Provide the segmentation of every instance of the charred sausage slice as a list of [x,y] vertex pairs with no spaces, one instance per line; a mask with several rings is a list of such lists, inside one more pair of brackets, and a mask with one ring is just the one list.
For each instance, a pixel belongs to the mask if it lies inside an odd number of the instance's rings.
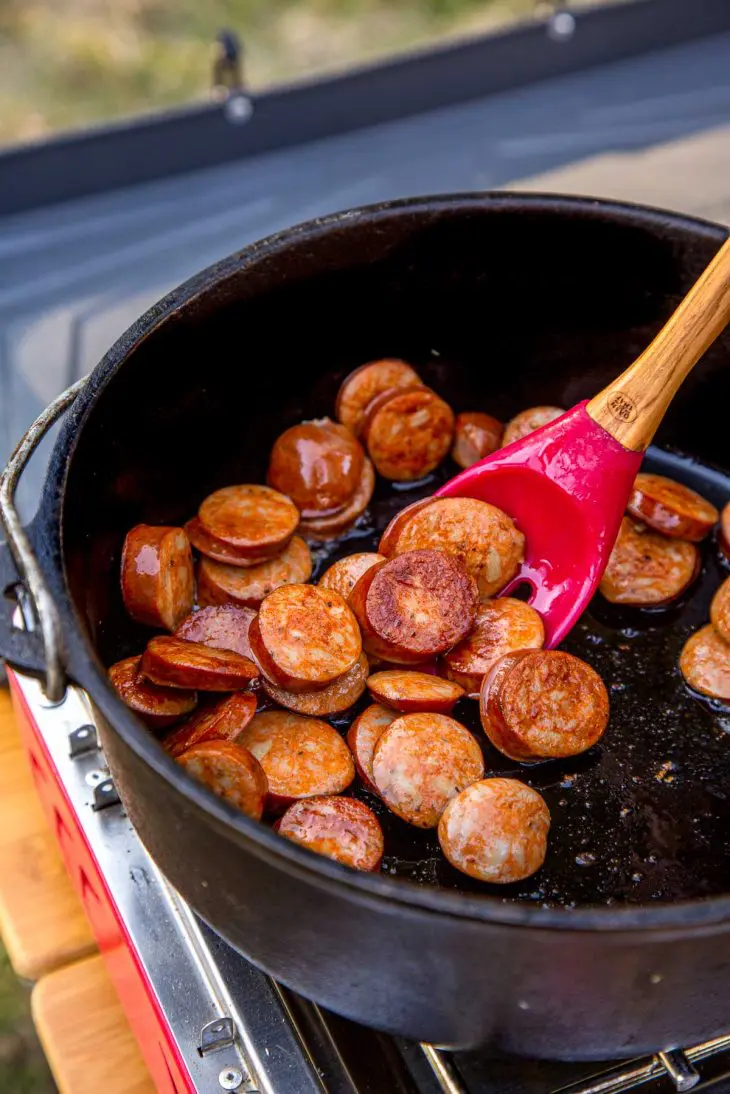
[[380,823],[372,810],[358,801],[345,797],[321,796],[298,801],[289,807],[275,827],[281,836],[354,869],[369,872],[379,869],[384,849],[384,840]]
[[456,415],[454,441],[451,455],[453,460],[461,467],[466,469],[500,448],[504,426],[496,418],[481,412],[464,412]]
[[544,641],[544,629],[541,617],[530,605],[514,598],[498,598],[480,603],[474,628],[470,634],[451,650],[444,655],[443,662],[447,677],[461,686],[470,697],[478,698],[483,678],[497,660],[507,653],[529,648],[542,648]]
[[318,585],[335,591],[347,601],[354,586],[362,575],[373,566],[380,562],[387,561],[384,556],[374,552],[363,552],[346,556],[332,564],[319,579]]
[[192,554],[187,536],[182,528],[139,524],[127,534],[123,548],[121,568],[121,588],[126,609],[132,618],[141,623],[170,630],[174,630],[183,618],[192,611],[194,591]]
[[503,447],[523,438],[531,433],[557,419],[566,412],[561,408],[550,406],[538,406],[520,412],[507,423],[502,440]]
[[211,707],[200,709],[182,725],[166,736],[163,742],[163,747],[174,759],[195,745],[211,740],[232,740],[242,731],[254,715],[257,707],[257,698],[252,694],[239,692],[224,698]]
[[141,657],[136,656],[122,660],[111,666],[108,672],[110,682],[122,701],[144,719],[147,724],[154,728],[163,728],[174,724],[194,709],[197,703],[197,693],[193,690],[187,691],[156,686],[141,677],[139,673]]
[[473,498],[434,498],[399,515],[386,530],[380,544],[380,552],[387,555],[428,548],[446,552],[462,560],[468,571],[476,580],[481,598],[486,599],[499,591],[515,576],[524,557],[524,537],[509,516],[495,506]]
[[309,585],[285,585],[265,598],[249,632],[253,651],[264,673],[273,683],[292,691],[303,691],[323,688],[352,669],[362,653],[362,640],[356,619],[345,601],[334,591]]
[[363,513],[369,504],[375,488],[375,474],[371,460],[365,458],[359,482],[353,495],[343,508],[328,515],[301,520],[300,532],[308,538],[317,541],[326,541],[338,537],[348,530]]
[[718,589],[713,598],[710,609],[711,622],[720,636],[726,641],[730,643],[730,578],[727,578]]
[[365,690],[369,670],[368,657],[363,653],[349,671],[321,690],[304,692],[294,692],[277,686],[264,677],[262,681],[263,690],[272,700],[281,706],[298,713],[318,717],[325,717],[340,713],[350,708],[361,696]]
[[268,481],[272,487],[289,497],[300,511],[303,518],[313,517],[340,509],[348,503],[359,484],[363,468],[364,454],[361,444],[348,428],[327,418],[304,422],[285,431],[275,442],[271,455],[268,473]]
[[679,540],[672,540],[637,525],[628,518],[623,518],[617,540],[598,588],[603,596],[612,603],[641,606],[656,606],[666,604],[677,598],[694,580],[699,570],[699,554],[694,544]]
[[249,751],[229,741],[206,741],[189,749],[177,758],[177,763],[193,777],[217,795],[253,819],[260,820],[263,813],[267,792],[267,780],[261,765]]
[[450,407],[430,389],[420,386],[393,392],[387,392],[374,401],[369,407],[363,434],[368,453],[379,474],[392,481],[413,481],[423,477],[436,468],[450,450],[454,429],[454,415]]
[[354,720],[347,733],[347,742],[353,755],[357,771],[365,786],[374,793],[378,792],[373,780],[373,757],[376,745],[385,730],[399,715],[392,709],[376,703],[367,708]]
[[366,571],[356,584],[350,596],[350,603],[363,632],[366,651],[379,658],[399,664],[416,664],[444,652],[470,632],[475,619],[478,599],[475,583],[459,560],[441,551],[417,550],[399,555]]
[[449,714],[458,700],[464,695],[464,690],[457,684],[434,675],[416,671],[396,670],[386,670],[371,675],[367,681],[368,689],[376,703],[384,704],[404,713],[419,712],[431,712]]
[[208,691],[232,691],[246,688],[260,674],[257,665],[249,658],[227,649],[217,649],[203,644],[166,636],[153,638],[148,644],[141,661],[140,672],[144,678],[160,686]]
[[378,793],[391,810],[407,822],[422,828],[435,827],[448,801],[465,788],[483,777],[484,765],[481,749],[472,735],[459,723],[445,715],[432,713],[416,713],[400,716],[385,730],[376,746],[373,761],[373,777]]
[[198,601],[201,606],[220,605],[230,603],[252,608],[258,607],[263,599],[276,589],[286,584],[305,583],[312,573],[312,560],[309,548],[302,538],[296,535],[278,557],[246,569],[222,564],[203,557],[198,564]]
[[340,793],[353,781],[355,771],[352,756],[344,740],[331,725],[318,719],[302,716],[286,711],[270,711],[257,714],[238,737],[237,742],[250,750],[264,768],[269,783],[269,797],[267,807],[273,811],[286,806],[296,799]]
[[679,666],[686,683],[696,691],[709,697],[730,702],[730,645],[717,632],[712,625],[706,625],[688,639],[680,655]]
[[373,400],[387,391],[400,388],[417,386],[421,383],[418,375],[409,365],[399,359],[384,359],[368,363],[355,370],[346,377],[341,386],[336,400],[336,416],[342,424],[350,428],[355,435],[359,436],[364,426],[367,409]]
[[251,648],[248,638],[249,627],[256,614],[253,609],[227,604],[205,607],[187,617],[178,627],[175,632],[175,637],[191,642],[195,642],[215,648],[232,650],[248,658],[252,658]]
[[487,737],[498,750],[510,758],[522,762],[533,762],[544,759],[574,756],[592,747],[602,736],[608,723],[609,711],[608,694],[601,678],[588,664],[565,652],[524,650],[503,656],[484,678],[480,698],[481,721]]
[[193,547],[206,557],[227,565],[238,567],[251,567],[269,559],[274,558],[281,553],[281,548],[278,544],[275,548],[263,549],[257,553],[244,553],[224,542],[208,534],[197,516],[186,523],[185,530]]
[[245,484],[222,488],[205,499],[199,509],[198,516],[205,532],[216,539],[225,542],[243,555],[248,554],[253,557],[283,550],[296,530],[299,520],[299,510],[288,497],[263,485]]
[[716,507],[690,488],[663,476],[647,473],[639,473],[636,478],[627,507],[628,513],[654,530],[666,536],[694,542],[701,541],[718,521],[720,515]]
[[461,872],[479,880],[499,884],[506,884],[522,880],[534,874],[542,865],[546,855],[550,818],[549,810],[540,794],[516,779],[493,778],[473,783],[448,803],[439,821],[438,834],[440,845],[448,861]]

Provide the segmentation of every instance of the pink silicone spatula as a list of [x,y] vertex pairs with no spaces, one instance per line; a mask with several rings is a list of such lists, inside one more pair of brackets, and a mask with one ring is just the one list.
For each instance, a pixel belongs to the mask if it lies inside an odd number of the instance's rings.
[[730,320],[730,242],[729,238],[652,343],[627,370],[591,400],[582,402],[555,421],[477,463],[443,486],[436,496],[469,496],[492,503],[511,515],[526,537],[526,557],[519,573],[501,594],[506,595],[526,581],[532,588],[530,602],[544,619],[547,648],[556,646],[586,608],[606,567],[642,457],[681,383]]

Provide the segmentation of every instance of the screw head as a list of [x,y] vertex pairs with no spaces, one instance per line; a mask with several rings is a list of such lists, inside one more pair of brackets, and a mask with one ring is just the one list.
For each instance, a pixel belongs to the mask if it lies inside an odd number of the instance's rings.
[[223,1069],[219,1075],[219,1084],[222,1089],[226,1091],[237,1091],[243,1083],[244,1077],[240,1068],[232,1066]]

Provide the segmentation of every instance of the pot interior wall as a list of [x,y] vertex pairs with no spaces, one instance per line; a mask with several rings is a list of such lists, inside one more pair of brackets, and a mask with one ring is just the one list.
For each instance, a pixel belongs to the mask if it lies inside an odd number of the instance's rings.
[[[568,406],[593,393],[638,355],[720,243],[717,233],[674,220],[585,205],[515,198],[382,212],[304,234],[287,246],[224,264],[215,280],[202,275],[199,294],[135,344],[102,392],[81,432],[69,467],[64,515],[64,553],[71,593],[105,664],[139,651],[150,634],[125,617],[118,586],[119,553],[125,532],[137,522],[179,523],[191,516],[206,493],[231,482],[264,481],[270,445],[283,429],[303,418],[332,414],[337,387],[347,371],[376,356],[400,356],[458,410],[484,409],[502,419],[539,402]],[[685,607],[665,613],[612,613],[599,601],[565,645],[595,665],[612,692],[612,724],[604,742],[585,757],[516,772],[544,791],[553,815],[550,857],[537,878],[498,894],[506,899],[569,903],[667,900],[730,891],[730,716],[689,695],[676,671],[676,657],[687,634],[706,620],[709,597],[723,575],[713,544],[705,547],[703,577]],[[725,416],[730,405],[730,338],[725,336],[686,385],[658,435],[659,447],[683,455],[677,474],[722,504],[730,495],[722,468],[730,468]],[[433,833],[420,833],[389,817],[387,870],[426,882],[467,889],[472,884],[442,861]],[[370,520],[342,552],[367,549],[392,513],[456,471],[450,463],[432,480],[406,492],[379,482]],[[486,746],[487,766],[495,770],[516,770]],[[456,713],[477,729],[474,703]]]

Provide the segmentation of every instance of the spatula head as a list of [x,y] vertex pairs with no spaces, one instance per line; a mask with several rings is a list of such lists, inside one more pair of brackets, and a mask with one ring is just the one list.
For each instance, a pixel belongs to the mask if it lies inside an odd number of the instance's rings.
[[525,582],[531,587],[529,601],[544,619],[547,648],[556,646],[579,618],[593,595],[610,556],[643,453],[626,449],[588,415],[585,401],[555,421],[475,464],[444,485],[436,494],[442,497],[462,496],[476,498],[495,505],[511,516],[526,538],[525,559],[518,574],[501,594],[508,595]]

